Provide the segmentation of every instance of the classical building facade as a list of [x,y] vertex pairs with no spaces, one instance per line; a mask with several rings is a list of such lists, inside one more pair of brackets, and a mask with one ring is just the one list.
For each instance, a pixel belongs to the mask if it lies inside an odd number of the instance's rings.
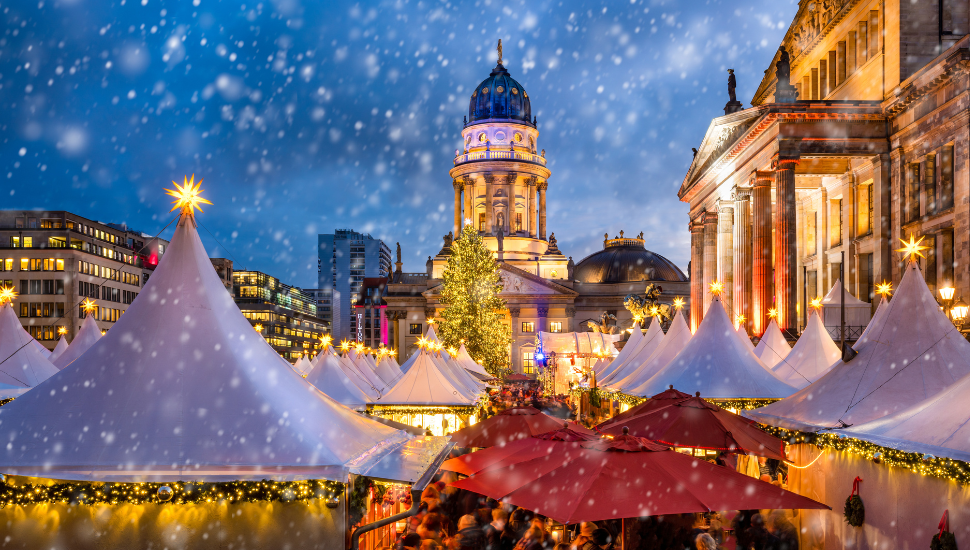
[[[670,304],[675,296],[688,297],[687,277],[667,259],[646,249],[643,238],[618,237],[604,239],[604,248],[576,264],[558,248],[554,234],[547,227],[546,198],[551,172],[546,166],[546,152],[538,147],[539,132],[537,121],[532,114],[530,96],[501,63],[501,54],[496,68],[473,90],[462,133],[463,145],[457,152],[450,174],[454,193],[454,232],[471,223],[499,262],[507,310],[500,313],[511,328],[513,342],[510,351],[514,370],[528,374],[536,373],[533,355],[537,332],[584,332],[590,330],[588,322],[598,323],[605,312],[616,316],[616,325],[621,329],[631,326],[631,315],[623,307],[624,298],[631,293],[642,294],[651,281],[663,285],[662,301]],[[416,350],[416,342],[427,330],[427,326],[445,306],[439,302],[441,278],[451,252],[453,233],[445,236],[441,252],[428,259],[424,273],[404,273],[399,245],[396,268],[389,283],[385,299],[391,328],[389,336],[402,362]]]
[[967,4],[940,3],[939,9],[903,1],[804,0],[752,101],[753,106],[713,119],[678,192],[680,199],[690,204],[692,326],[697,327],[712,299],[707,284],[716,279],[725,284],[724,303],[735,315],[744,315],[753,334],[762,333],[774,308],[781,328],[794,332],[805,324],[807,303],[831,289],[844,266],[847,292],[872,304],[875,283],[900,279],[899,239],[914,236],[930,247],[921,265],[931,290],[953,285],[959,295],[970,297],[970,279],[967,275],[968,231],[968,67],[970,60]]

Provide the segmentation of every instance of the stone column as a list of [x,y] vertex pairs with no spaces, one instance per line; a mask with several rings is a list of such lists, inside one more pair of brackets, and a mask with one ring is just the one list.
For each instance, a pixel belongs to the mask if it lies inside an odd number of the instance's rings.
[[546,240],[546,190],[548,186],[548,181],[542,181],[537,184],[539,195],[539,223],[538,238],[541,240]]
[[575,324],[576,308],[572,306],[569,306],[565,308],[566,314],[566,323],[565,332],[575,332]]
[[751,294],[751,226],[750,203],[752,188],[738,186],[733,191],[734,205],[733,250],[733,292],[732,299],[734,316],[743,315],[746,319],[745,325],[749,330],[752,325],[752,316],[750,312]]
[[474,195],[474,187],[473,180],[467,178],[463,178],[464,184],[464,193],[465,209],[464,218],[470,220],[473,226],[475,226],[477,222],[474,215],[474,205],[473,201]]
[[718,280],[723,284],[722,301],[728,313],[733,311],[733,273],[734,267],[733,263],[734,249],[733,245],[734,235],[734,211],[733,202],[721,201],[718,210],[717,245],[718,271]]
[[462,220],[463,219],[462,212],[462,192],[464,185],[458,178],[452,181],[455,194],[454,199],[454,233],[457,238],[463,225]]
[[775,226],[775,304],[778,314],[777,319],[780,330],[792,332],[797,330],[796,306],[797,302],[797,269],[796,234],[795,166],[799,163],[798,155],[787,152],[783,143],[782,150],[773,160],[775,171],[775,191],[776,203]]
[[772,300],[773,293],[772,276],[772,217],[771,190],[774,174],[769,171],[756,171],[752,191],[752,262],[751,315],[753,331],[758,336],[762,335],[769,322],[768,311],[773,307]]
[[696,330],[703,318],[704,311],[703,304],[704,297],[703,276],[704,255],[703,236],[704,225],[703,221],[704,215],[703,213],[689,223],[691,238],[690,285],[690,324],[692,332]]
[[493,197],[494,191],[493,189],[494,175],[489,172],[484,175],[485,185],[485,229],[484,234],[492,235],[494,231],[494,226]]
[[872,217],[873,257],[873,283],[877,284],[886,281],[892,281],[892,267],[893,263],[890,244],[892,240],[890,225],[891,192],[890,161],[889,155],[883,154],[872,158],[872,205],[873,213]]
[[537,177],[532,177],[527,180],[527,191],[528,217],[529,237],[536,238],[537,234],[537,209],[536,205],[537,181]]
[[512,360],[511,362],[513,371],[522,373],[521,356],[519,345],[520,327],[519,319],[520,313],[520,307],[510,307],[509,310],[511,322],[511,329],[512,343],[511,348]]
[[544,331],[548,331],[548,327],[546,326],[548,314],[548,306],[541,306],[537,308],[538,318],[538,322],[536,328],[536,333]]
[[710,290],[710,286],[717,278],[718,259],[717,252],[717,226],[718,216],[716,212],[708,211],[704,217],[704,231],[703,240],[704,246],[703,271],[704,275],[703,284],[704,297],[703,310],[705,314],[712,301],[713,297]]

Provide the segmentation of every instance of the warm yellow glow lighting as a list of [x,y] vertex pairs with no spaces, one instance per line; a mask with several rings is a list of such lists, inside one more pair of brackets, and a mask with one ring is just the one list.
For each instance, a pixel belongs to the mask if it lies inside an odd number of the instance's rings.
[[960,324],[966,319],[970,307],[960,298],[953,307],[951,311],[951,314],[954,321]]
[[885,297],[892,293],[892,283],[883,281],[885,282],[876,285],[876,293]]
[[709,290],[713,296],[718,296],[722,293],[723,289],[723,284],[719,281],[716,280],[709,284]]
[[638,322],[642,321],[642,317],[639,315],[637,314],[633,316],[633,321],[636,323],[640,323]]
[[454,346],[447,348],[447,351],[453,358],[457,357],[458,351]]
[[683,308],[685,305],[685,301],[683,298],[679,297],[675,297],[673,301],[673,306],[674,304],[675,309],[679,310]]
[[911,261],[915,261],[917,256],[926,258],[921,251],[930,248],[926,246],[920,246],[925,237],[921,237],[918,241],[914,239],[914,237],[911,233],[909,242],[900,239],[904,246],[900,249],[895,250],[898,252],[902,252],[905,259],[910,259]]
[[955,292],[955,288],[951,287],[945,287],[939,289],[939,293],[942,299],[946,301],[952,300]]
[[650,311],[650,316],[652,317],[656,317],[659,313],[659,307],[657,306],[651,306]]
[[746,320],[746,317],[742,314],[737,314],[735,318],[735,327],[736,329],[740,327]]
[[181,209],[183,213],[189,214],[193,214],[193,209],[197,209],[201,212],[200,204],[212,204],[210,201],[199,196],[202,191],[201,187],[202,177],[198,183],[194,182],[194,173],[191,178],[185,176],[183,185],[181,186],[175,181],[172,182],[176,188],[175,190],[165,189],[166,193],[171,196],[177,198],[173,201],[174,206],[171,210]]
[[96,310],[97,307],[95,302],[91,300],[86,298],[80,305],[81,309],[86,313],[91,313]]
[[257,332],[262,332],[263,328],[264,328],[262,324],[256,324],[254,327]]
[[429,325],[432,325],[436,323],[436,320],[433,318],[429,318],[426,320]]
[[342,351],[346,352],[350,349],[351,345],[349,341],[345,340],[341,341],[340,346],[339,346]]
[[58,328],[58,334],[63,335],[67,334],[68,331],[66,327],[61,326],[61,327]]
[[12,286],[2,286],[0,289],[0,305],[5,303],[12,302],[17,296],[17,294]]
[[768,314],[767,314],[769,318],[773,319],[777,317],[777,309],[775,308],[771,308],[768,310]]
[[332,341],[332,336],[328,334],[324,334],[320,339],[323,348],[327,348],[331,345]]
[[823,297],[819,296],[813,299],[812,299],[809,306],[817,311],[821,308],[822,304],[822,298]]

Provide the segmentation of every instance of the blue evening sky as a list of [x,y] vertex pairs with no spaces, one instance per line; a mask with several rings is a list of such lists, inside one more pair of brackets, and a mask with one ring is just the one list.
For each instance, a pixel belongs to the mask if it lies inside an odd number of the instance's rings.
[[237,266],[265,271],[297,286],[317,287],[316,234],[349,227],[402,246],[406,271],[423,271],[426,257],[437,252],[453,221],[450,169],[471,92],[495,64],[497,38],[503,39],[505,65],[529,93],[552,174],[548,194],[548,225],[563,251],[577,261],[601,248],[603,233],[645,233],[648,248],[668,257],[686,271],[689,254],[686,207],[675,194],[712,117],[723,114],[728,67],[736,70],[739,99],[747,106],[798,5],[794,0],[700,1],[410,1],[360,2],[160,0],[0,0],[4,29],[0,43],[0,163],[2,208],[66,209],[99,221],[122,222],[153,235],[172,218],[163,188],[188,173],[204,177],[205,195],[214,202],[199,219],[216,239],[201,231],[211,255],[234,258]]

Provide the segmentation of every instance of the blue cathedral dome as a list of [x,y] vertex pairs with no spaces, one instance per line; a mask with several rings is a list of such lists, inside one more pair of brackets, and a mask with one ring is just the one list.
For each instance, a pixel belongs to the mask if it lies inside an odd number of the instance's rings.
[[511,77],[500,61],[491,72],[489,77],[482,81],[473,92],[470,99],[468,120],[469,124],[479,121],[490,120],[510,120],[533,125],[530,99],[524,87]]

